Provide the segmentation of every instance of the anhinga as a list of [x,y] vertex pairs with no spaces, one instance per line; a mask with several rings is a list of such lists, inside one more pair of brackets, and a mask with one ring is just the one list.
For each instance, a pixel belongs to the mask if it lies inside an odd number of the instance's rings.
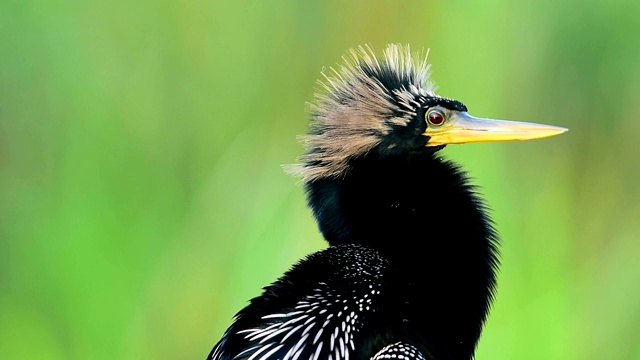
[[469,115],[461,102],[436,95],[429,77],[429,64],[411,53],[408,46],[390,45],[379,60],[368,47],[352,50],[344,64],[320,83],[324,89],[311,106],[312,120],[311,133],[303,138],[307,151],[299,164],[289,169],[302,177],[308,201],[322,233],[330,246],[301,260],[236,315],[236,319],[211,352],[208,359],[218,360],[375,359],[472,359],[493,296],[498,262],[497,237],[483,202],[463,172],[453,163],[440,157],[438,153],[446,144],[535,139],[563,133],[567,129],[547,125],[477,118]]

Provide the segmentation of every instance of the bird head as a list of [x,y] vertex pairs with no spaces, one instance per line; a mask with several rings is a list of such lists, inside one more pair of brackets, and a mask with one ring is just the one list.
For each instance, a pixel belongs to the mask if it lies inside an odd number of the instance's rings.
[[290,172],[302,176],[304,182],[311,182],[319,179],[338,178],[347,174],[354,160],[366,156],[384,157],[415,152],[435,152],[450,144],[497,141],[526,140],[546,137],[563,133],[568,129],[547,125],[473,117],[467,111],[467,107],[459,101],[440,96],[435,93],[435,85],[430,79],[430,67],[425,56],[411,53],[410,47],[391,43],[386,49],[379,60],[369,46],[362,46],[351,50],[338,69],[331,68],[323,81],[319,81],[322,91],[315,95],[315,101],[310,104],[312,119],[310,134],[300,137],[308,152],[300,158],[302,163],[289,168]]

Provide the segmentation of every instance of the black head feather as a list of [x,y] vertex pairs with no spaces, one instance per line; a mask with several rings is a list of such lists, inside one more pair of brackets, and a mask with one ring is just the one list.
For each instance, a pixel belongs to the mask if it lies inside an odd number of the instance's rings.
[[288,167],[288,171],[302,177],[305,182],[326,178],[337,178],[343,176],[351,169],[353,160],[373,151],[392,154],[410,150],[434,151],[438,149],[424,149],[428,138],[422,135],[427,126],[424,117],[427,108],[437,105],[454,110],[466,111],[466,107],[458,101],[441,97],[435,93],[435,85],[430,79],[429,65],[425,57],[411,53],[410,47],[392,44],[385,50],[383,58],[377,59],[370,47],[360,47],[350,52],[339,69],[330,68],[330,75],[325,75],[325,81],[319,82],[323,90],[316,95],[316,100],[310,107],[312,118],[310,134],[300,137],[308,152],[300,158],[301,164]]

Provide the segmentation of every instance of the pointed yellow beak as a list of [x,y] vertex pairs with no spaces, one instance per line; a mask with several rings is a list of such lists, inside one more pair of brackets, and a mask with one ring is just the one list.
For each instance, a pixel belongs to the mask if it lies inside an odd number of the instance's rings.
[[473,117],[466,112],[452,111],[448,115],[446,121],[439,126],[430,124],[423,135],[431,137],[426,146],[434,146],[452,144],[459,144],[477,142],[490,142],[520,140],[528,140],[548,137],[558,135],[569,130],[566,128],[541,124],[523,122],[500,120]]

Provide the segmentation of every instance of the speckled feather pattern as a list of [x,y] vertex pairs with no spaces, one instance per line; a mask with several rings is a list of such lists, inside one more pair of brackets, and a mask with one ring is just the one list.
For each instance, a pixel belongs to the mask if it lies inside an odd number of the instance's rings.
[[[388,263],[376,251],[357,245],[339,245],[309,256],[298,264],[271,287],[266,288],[264,294],[237,315],[237,320],[210,354],[210,360],[244,359],[253,360],[279,359],[284,360],[311,359],[357,359],[356,349],[362,342],[358,337],[367,321],[375,321],[376,302],[385,286]],[[290,301],[286,299],[270,299],[269,297],[285,292],[292,292],[291,286],[295,282],[304,295],[297,299],[291,299],[291,305],[283,309],[271,309],[264,305],[279,300]],[[308,273],[309,269],[314,269],[317,275],[300,285],[299,277]],[[246,315],[258,311],[261,315],[246,322]],[[229,341],[241,346],[229,347]]]
[[415,347],[411,345],[398,342],[385,347],[379,352],[370,359],[373,360],[386,360],[390,359],[399,360],[428,360],[432,357],[427,357],[418,351]]

